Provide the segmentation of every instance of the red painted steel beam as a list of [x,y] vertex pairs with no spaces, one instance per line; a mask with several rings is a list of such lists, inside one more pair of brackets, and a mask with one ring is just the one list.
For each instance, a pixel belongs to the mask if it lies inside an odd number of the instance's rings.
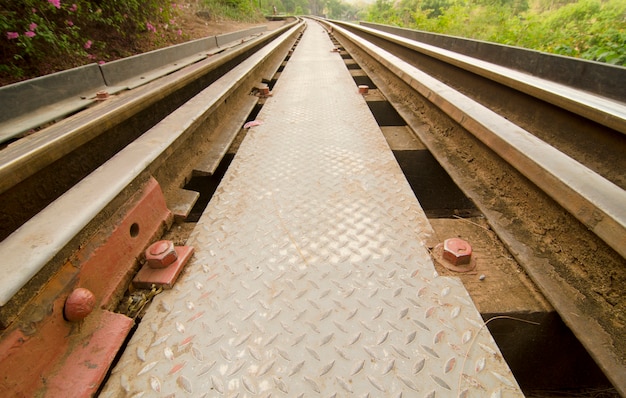
[[[150,179],[129,202],[113,231],[99,231],[56,273],[16,320],[0,337],[0,396],[22,397],[37,396],[61,396],[84,397],[91,396],[97,391],[118,351],[133,325],[133,320],[123,315],[111,312],[121,297],[138,265],[138,258],[144,249],[163,231],[163,226],[171,222],[172,216],[165,203],[165,199],[156,180]],[[74,319],[83,318],[70,323],[64,316],[66,301],[70,294],[78,288],[88,289],[94,296],[84,295],[87,299],[81,313]]]

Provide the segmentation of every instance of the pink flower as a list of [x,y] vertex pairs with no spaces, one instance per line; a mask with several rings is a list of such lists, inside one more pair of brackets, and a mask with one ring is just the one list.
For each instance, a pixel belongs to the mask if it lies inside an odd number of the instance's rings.
[[96,56],[92,54],[88,54],[87,57],[88,59],[92,60],[96,59]]
[[70,25],[70,27],[74,25],[73,21],[69,20],[67,20],[66,23],[69,27]]
[[74,12],[77,11],[77,6],[76,4],[72,4],[72,5],[69,9],[70,12]]
[[37,33],[30,31],[28,31],[24,33],[24,35],[30,38],[34,37],[36,34]]
[[178,35],[181,36],[182,36],[182,31],[180,28],[177,32]]
[[146,25],[146,29],[149,31],[155,32],[156,34],[156,28],[149,22],[147,22]]
[[19,33],[15,32],[7,32],[7,39],[11,40],[13,39],[17,39],[19,37]]
[[86,49],[90,49],[92,45],[92,41],[90,40],[89,40],[84,44],[84,48]]
[[31,31],[34,31],[37,27],[38,25],[37,24],[33,22],[33,24],[32,22],[29,26],[29,30]]
[[32,13],[36,14],[37,13],[37,9],[36,8],[32,8]]
[[105,64],[105,61],[101,60],[97,62],[99,63],[97,64],[101,65]]
[[58,9],[62,8],[61,7],[61,3],[60,0],[49,0],[47,1]]

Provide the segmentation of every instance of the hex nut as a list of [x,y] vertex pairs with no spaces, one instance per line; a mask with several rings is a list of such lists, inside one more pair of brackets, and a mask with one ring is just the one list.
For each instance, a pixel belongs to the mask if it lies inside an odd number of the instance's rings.
[[77,288],[67,297],[64,307],[64,315],[65,319],[71,322],[79,321],[85,318],[93,311],[96,302],[95,295],[89,290],[85,288]]
[[145,255],[148,266],[153,269],[166,268],[178,259],[178,255],[175,249],[173,241],[163,240],[154,243],[146,250]]
[[255,86],[255,89],[257,93],[257,95],[262,96],[267,96],[270,94],[270,90],[268,84],[264,83],[260,83]]
[[443,258],[451,263],[456,266],[468,264],[471,262],[472,248],[470,244],[466,241],[462,239],[458,238],[451,238],[444,241],[443,250]]
[[96,95],[95,99],[99,101],[103,101],[109,98],[109,93],[106,91],[98,91],[96,94]]

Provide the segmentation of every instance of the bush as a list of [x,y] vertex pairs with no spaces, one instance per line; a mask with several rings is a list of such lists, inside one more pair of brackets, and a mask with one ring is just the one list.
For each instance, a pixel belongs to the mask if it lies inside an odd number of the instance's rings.
[[156,41],[165,34],[182,35],[181,31],[176,28],[175,18],[179,7],[170,0],[0,0],[0,75],[7,75],[12,79],[39,75],[92,62],[102,62],[128,55],[116,53],[117,44],[132,44],[141,33],[151,33]]
[[[444,0],[431,0],[427,2],[404,0],[394,4],[391,0],[378,0],[370,8],[368,16],[370,21],[395,25],[439,33],[495,42],[619,65],[626,65],[626,2],[622,0],[582,0],[574,2],[567,0],[558,2],[550,1],[548,6],[541,8],[541,1],[535,0],[533,8],[524,0],[480,0],[473,2],[464,2],[460,1],[450,5]],[[437,11],[428,13],[422,8],[424,4],[437,4]],[[407,9],[412,13],[412,18],[407,18]],[[559,7],[551,9],[557,2]]]
[[258,7],[257,0],[203,0],[200,4],[201,8],[209,12],[213,19],[219,20],[224,19],[242,21],[257,21],[264,18]]
[[568,56],[567,52],[571,52],[573,56],[581,57],[587,59],[621,65],[626,65],[626,2],[618,0],[603,2],[596,0],[585,0],[578,3],[568,5],[554,12],[550,19],[551,24],[549,26],[560,33],[557,37],[559,45],[554,51]]

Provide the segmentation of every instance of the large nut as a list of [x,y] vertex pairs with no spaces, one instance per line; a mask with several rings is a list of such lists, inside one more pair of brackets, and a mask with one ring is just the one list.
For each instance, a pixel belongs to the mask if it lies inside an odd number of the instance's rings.
[[267,96],[270,94],[270,90],[268,85],[264,83],[262,83],[256,86],[257,91],[258,89],[258,95],[263,96]]
[[466,241],[462,239],[458,238],[451,238],[444,241],[443,250],[443,258],[451,263],[456,266],[461,265],[469,264],[471,260],[472,248],[470,244]]
[[166,268],[178,259],[178,255],[175,249],[173,241],[163,240],[154,243],[146,250],[145,254],[147,263],[150,268]]
[[109,93],[106,91],[100,91],[96,93],[96,95],[95,99],[98,101],[103,101],[109,98]]
[[90,290],[83,288],[77,288],[67,297],[64,307],[64,315],[65,319],[72,322],[79,321],[85,318],[93,311],[96,302],[94,294]]

